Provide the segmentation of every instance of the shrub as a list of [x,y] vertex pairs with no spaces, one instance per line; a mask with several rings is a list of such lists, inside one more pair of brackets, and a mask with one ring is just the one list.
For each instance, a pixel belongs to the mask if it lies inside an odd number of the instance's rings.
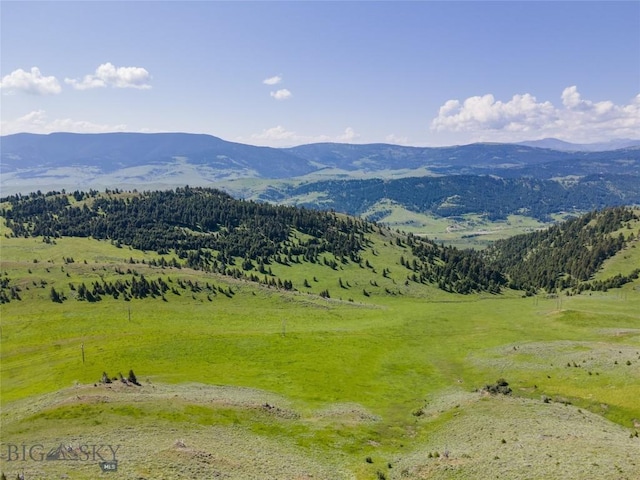
[[509,387],[509,383],[504,379],[502,378],[497,380],[495,384],[486,385],[482,390],[494,395],[498,394],[509,395],[512,393],[512,389]]

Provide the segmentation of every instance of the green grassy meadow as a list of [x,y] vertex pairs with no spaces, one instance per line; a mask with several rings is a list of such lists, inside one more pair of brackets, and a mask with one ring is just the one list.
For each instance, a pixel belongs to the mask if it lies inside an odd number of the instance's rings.
[[[26,478],[125,478],[129,479],[190,478],[392,479],[407,478],[639,478],[640,414],[640,284],[638,280],[619,289],[574,296],[522,297],[520,293],[456,295],[406,281],[407,271],[399,262],[408,250],[378,233],[363,256],[372,268],[349,263],[334,269],[318,264],[272,265],[274,275],[291,280],[299,292],[289,292],[188,269],[149,266],[148,262],[159,255],[90,239],[62,238],[46,244],[42,238],[6,238],[1,227],[0,273],[20,286],[20,299],[1,305],[1,432],[0,469],[11,478],[24,470]],[[179,291],[162,298],[116,300],[108,296],[97,302],[75,301],[70,285],[138,276],[164,279]],[[54,447],[63,444],[82,453],[81,445],[118,445],[118,473],[101,473],[96,461],[58,461],[16,460],[11,445]],[[636,243],[605,263],[602,275],[625,272],[640,264],[640,248]],[[98,383],[103,371],[126,376],[132,368],[142,386]],[[485,395],[478,389],[503,377],[514,391],[510,397]],[[220,286],[216,294],[176,286],[187,281]],[[68,297],[61,305],[50,300],[51,286]],[[377,274],[385,267],[391,271],[385,278]],[[317,296],[327,288],[331,298]]]

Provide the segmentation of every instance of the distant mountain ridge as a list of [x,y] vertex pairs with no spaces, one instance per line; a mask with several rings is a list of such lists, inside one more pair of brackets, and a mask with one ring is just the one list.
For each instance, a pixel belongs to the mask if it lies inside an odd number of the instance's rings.
[[37,190],[107,188],[150,189],[173,188],[188,184],[194,186],[212,186],[220,182],[247,179],[308,180],[386,178],[455,175],[491,175],[506,178],[528,177],[542,179],[600,174],[640,175],[640,146],[601,152],[563,151],[526,145],[485,143],[446,147],[411,147],[387,144],[354,144],[320,143],[287,148],[260,147],[226,141],[212,135],[179,133],[112,133],[90,134],[56,133],[45,135],[23,133],[0,137],[1,186],[3,194],[26,193]]
[[[458,174],[487,174],[510,177],[528,175],[544,178],[563,176],[565,167],[559,170],[554,166],[569,162],[582,168],[568,174],[585,175],[597,173],[639,173],[640,147],[634,147],[602,152],[569,152],[516,144],[483,143],[446,147],[409,147],[385,144],[367,144],[363,145],[319,143],[285,149],[292,154],[328,168],[336,168],[348,171],[360,170],[365,171],[373,171],[428,168],[432,173],[441,175]],[[536,175],[531,169],[537,166],[545,166]],[[619,168],[633,167],[622,172]],[[553,171],[545,175],[544,170]]]
[[230,168],[261,176],[285,177],[302,175],[315,169],[283,150],[248,145],[226,141],[214,136],[202,134],[172,133],[143,134],[118,132],[97,134],[54,133],[46,135],[24,133],[0,137],[2,149],[2,167],[10,171],[12,167],[25,168],[70,167],[78,164],[87,167],[96,167],[106,173],[122,168],[128,168],[153,163],[160,164],[173,162],[181,158],[188,158],[190,163],[207,165],[215,168],[226,169]]
[[517,144],[522,145],[540,148],[548,148],[553,150],[574,152],[581,151],[591,152],[616,150],[626,148],[640,147],[640,139],[618,139],[605,142],[601,142],[582,144],[571,143],[554,138],[547,138],[538,140],[518,142]]

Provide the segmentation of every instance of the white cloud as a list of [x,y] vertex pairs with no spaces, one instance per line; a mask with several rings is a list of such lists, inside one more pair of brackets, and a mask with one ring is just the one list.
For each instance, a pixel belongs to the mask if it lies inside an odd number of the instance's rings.
[[564,89],[561,96],[562,106],[557,108],[550,102],[540,102],[531,94],[514,95],[508,102],[497,101],[492,94],[467,98],[462,104],[459,100],[449,100],[440,107],[438,115],[431,123],[431,130],[438,132],[466,132],[471,134],[471,141],[516,141],[549,137],[554,137],[573,142],[586,143],[626,137],[637,138],[640,131],[640,95],[636,96],[629,105],[616,105],[610,101],[593,102],[588,100],[583,100],[575,85]]
[[238,137],[236,141],[267,146],[278,147],[325,142],[333,142],[348,143],[360,137],[351,127],[347,127],[342,135],[332,136],[322,134],[318,135],[305,135],[292,131],[288,130],[279,124],[278,126],[266,129],[259,133],[253,134],[248,138]]
[[390,144],[399,145],[408,145],[409,143],[409,138],[406,136],[399,136],[395,134],[390,134],[385,137],[385,142]]
[[101,133],[128,130],[125,124],[116,125],[98,124],[87,121],[73,120],[68,118],[58,119],[48,119],[46,112],[42,110],[36,110],[14,120],[2,121],[0,131],[2,135],[7,135],[17,133],[38,133],[43,134],[55,132],[94,133]]
[[264,79],[263,82],[263,84],[270,85],[275,85],[281,83],[282,79],[282,76],[278,75]]
[[53,76],[43,76],[38,67],[32,67],[29,72],[22,69],[18,69],[3,77],[0,83],[0,88],[7,91],[10,94],[20,91],[30,94],[37,95],[58,94],[62,91],[59,81]]
[[296,139],[298,136],[294,131],[288,131],[283,127],[279,125],[278,126],[263,130],[261,133],[251,135],[251,138],[256,140],[281,141],[287,141]]
[[293,95],[292,94],[289,90],[285,89],[281,89],[274,92],[270,92],[270,95],[277,100],[285,100],[291,97]]
[[141,67],[116,67],[112,64],[108,62],[100,65],[92,75],[85,75],[81,80],[75,79],[65,78],[65,82],[74,88],[80,90],[105,87],[110,86],[116,88],[124,88],[151,89],[150,83],[151,77],[148,71]]
[[349,127],[347,127],[342,135],[340,135],[335,139],[337,140],[335,141],[348,143],[351,142],[357,138],[361,136],[355,132],[353,128]]
[[574,108],[580,105],[582,101],[579,93],[576,86],[572,86],[564,89],[561,96],[563,105],[568,108]]
[[278,126],[263,130],[262,133],[252,134],[249,139],[238,138],[239,141],[245,141],[262,145],[273,146],[289,146],[309,143],[326,142],[332,141],[331,137],[324,135],[311,136],[307,135],[301,135],[294,131],[286,130],[283,126],[279,125]]

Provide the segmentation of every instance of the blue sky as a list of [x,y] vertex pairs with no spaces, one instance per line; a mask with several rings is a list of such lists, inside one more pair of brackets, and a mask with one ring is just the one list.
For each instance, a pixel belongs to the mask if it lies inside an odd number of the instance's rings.
[[463,144],[478,141],[519,141],[550,137],[581,143],[640,137],[640,2],[514,2],[303,2],[148,2],[61,2],[1,1],[1,133],[65,131],[86,132],[122,131],[145,132],[175,131],[212,134],[227,140],[259,145],[286,146],[323,141],[359,143],[381,142],[425,146]]

